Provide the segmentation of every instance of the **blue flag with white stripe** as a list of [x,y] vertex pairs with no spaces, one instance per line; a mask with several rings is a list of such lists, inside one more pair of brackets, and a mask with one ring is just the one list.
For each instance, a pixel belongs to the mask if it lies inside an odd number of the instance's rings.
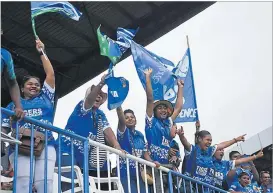
[[135,31],[135,29],[127,29],[119,27],[118,26],[117,33],[117,43],[122,53],[125,53],[126,52],[129,47],[130,49],[130,42],[135,36],[138,31],[139,28],[138,27]]
[[[143,72],[144,70],[148,68],[152,68],[153,70],[151,77],[151,81],[153,90],[153,94],[154,100],[159,100],[163,99],[163,85],[168,85],[174,82],[175,81],[172,72],[166,68],[163,64],[162,58],[157,56],[140,45],[136,43],[133,41],[131,41],[131,50],[136,70],[139,78],[141,82],[144,89],[146,89],[146,83],[145,76]],[[165,58],[164,61],[166,60],[167,61]]]
[[[191,58],[190,53],[190,49],[188,48],[181,61],[180,60],[178,64],[173,70],[173,72],[177,78],[184,80],[183,97],[183,107],[181,112],[176,119],[175,122],[196,122],[198,119],[199,121],[195,92],[193,76]],[[178,88],[176,83],[177,82],[173,80],[164,85],[163,91],[164,93],[164,99],[170,101],[175,105]]]
[[46,2],[31,2],[31,17],[34,18],[42,14],[52,12],[58,12],[74,20],[79,21],[80,16],[81,18],[82,13],[75,8],[72,4],[68,2],[63,2],[50,1]]

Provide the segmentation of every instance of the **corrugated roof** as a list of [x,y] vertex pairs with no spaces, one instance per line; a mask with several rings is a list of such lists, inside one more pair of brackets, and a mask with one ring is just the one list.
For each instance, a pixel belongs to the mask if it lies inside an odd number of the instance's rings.
[[[45,14],[36,18],[36,29],[37,33],[46,46],[47,53],[55,69],[57,98],[64,96],[100,73],[108,67],[109,63],[109,59],[99,54],[99,48],[96,34],[96,30],[101,23],[102,27],[101,30],[115,40],[117,27],[132,28],[141,27],[134,40],[145,46],[152,42],[214,3],[215,2],[71,2],[74,6],[80,10],[83,14],[79,21],[77,22],[56,13]],[[29,74],[39,76],[43,81],[44,73],[40,61],[39,56],[36,52],[30,17],[30,2],[1,2],[1,11],[3,32],[1,46],[10,50],[13,56],[18,83],[24,75]],[[2,80],[1,89],[1,94],[2,98],[1,105],[4,106],[11,100],[5,83]],[[127,57],[131,52],[127,52],[123,58]]]

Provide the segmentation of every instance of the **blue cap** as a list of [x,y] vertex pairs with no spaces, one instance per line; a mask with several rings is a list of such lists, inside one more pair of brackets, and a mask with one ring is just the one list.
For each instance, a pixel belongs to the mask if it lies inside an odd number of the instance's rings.
[[122,105],[128,94],[129,90],[129,81],[122,77],[110,77],[104,80],[108,87],[108,109],[111,110],[116,108]]

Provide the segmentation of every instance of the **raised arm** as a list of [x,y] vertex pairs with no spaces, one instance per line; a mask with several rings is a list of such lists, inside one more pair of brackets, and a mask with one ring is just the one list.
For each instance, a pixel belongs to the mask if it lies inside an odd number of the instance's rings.
[[89,88],[87,88],[91,90],[86,97],[84,103],[84,107],[85,109],[89,109],[92,108],[98,95],[102,88],[105,84],[105,79],[106,75],[103,75],[100,82],[94,89]]
[[111,128],[109,128],[111,127],[107,128],[104,130],[104,134],[107,142],[108,142],[110,146],[116,149],[121,150],[122,150],[119,143],[118,142]]
[[176,102],[174,109],[174,111],[171,117],[173,121],[174,121],[181,111],[182,110],[183,100],[183,88],[184,84],[183,80],[177,80],[178,90]]
[[235,160],[235,166],[242,165],[240,164],[245,163],[254,161],[254,160],[259,158],[263,156],[263,152],[262,150],[260,151],[255,155],[243,158],[242,158]]
[[186,150],[189,152],[191,149],[191,144],[189,143],[184,135],[184,131],[182,126],[181,125],[181,129],[177,130],[177,135],[178,133],[181,142],[185,149]]
[[150,117],[154,116],[153,115],[153,105],[154,107],[153,103],[154,103],[153,93],[151,81],[151,74],[153,70],[150,67],[148,70],[147,68],[144,72],[146,80],[146,95],[147,99],[146,114]]
[[116,107],[116,111],[118,116],[119,121],[118,122],[118,129],[120,132],[124,132],[126,127],[125,120],[125,118],[123,110],[121,106],[117,108]]
[[220,149],[224,149],[234,144],[235,143],[242,141],[245,141],[245,136],[246,134],[243,135],[228,141],[223,142],[217,145],[217,150]]
[[55,88],[55,76],[53,67],[49,59],[45,57],[42,53],[41,49],[45,51],[45,47],[43,43],[38,39],[36,41],[36,48],[37,50],[40,54],[40,56],[44,70],[46,75],[46,79],[45,80],[48,85],[52,88]]

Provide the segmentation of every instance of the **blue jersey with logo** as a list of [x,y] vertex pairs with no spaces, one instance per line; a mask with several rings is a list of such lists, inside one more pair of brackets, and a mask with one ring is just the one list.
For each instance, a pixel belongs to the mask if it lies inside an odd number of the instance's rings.
[[1,48],[1,76],[4,71],[8,76],[9,77],[5,77],[11,80],[17,79],[16,78],[14,71],[14,66],[12,57],[10,53],[10,52],[3,48]]
[[229,188],[233,182],[234,183],[238,181],[238,176],[241,174],[239,173],[246,172],[250,175],[250,178],[253,185],[254,181],[256,183],[253,178],[253,175],[251,171],[244,169],[240,167],[237,167],[236,170],[236,172],[232,179],[227,178],[227,183]]
[[185,155],[187,160],[186,164],[185,175],[191,176],[195,179],[209,184],[213,185],[214,173],[214,169],[213,160],[212,158],[217,148],[217,146],[211,146],[206,150],[205,151],[200,149],[201,148],[197,145],[191,145],[191,149],[189,152],[185,149]]
[[[128,152],[128,153],[140,158],[144,158],[144,154],[146,150],[147,152],[147,144],[145,141],[143,134],[139,131],[135,130],[134,133],[131,129],[127,128],[126,128],[124,132],[117,131],[117,138],[120,145],[122,149]],[[127,172],[126,159],[120,157],[120,164],[121,176],[127,176]],[[136,176],[136,165],[135,161],[131,160],[129,160],[130,174],[130,176]]]
[[[107,119],[104,113],[99,109],[84,109],[84,102],[82,99],[76,106],[74,110],[70,116],[66,125],[65,130],[71,132],[98,142],[97,140],[98,134],[98,124],[102,124],[101,125],[103,131],[110,127]],[[83,143],[78,140],[73,140],[74,148],[74,154],[76,159],[76,163],[83,168],[84,154],[84,150]],[[71,145],[71,141],[70,137],[62,136],[62,144],[61,151],[70,154]],[[99,155],[102,160],[103,164],[100,168],[101,171],[106,171],[107,169],[106,151],[99,148],[100,152]],[[96,155],[92,155],[89,151],[89,170],[97,170],[96,165],[91,161],[96,161]],[[89,146],[89,150],[96,148],[93,146]],[[99,142],[104,144],[104,141]],[[99,123],[99,119],[100,121],[102,123]]]
[[222,187],[223,181],[226,180],[227,175],[230,170],[234,169],[235,165],[235,161],[218,160],[214,157],[213,158],[213,162],[215,170],[214,181],[213,185],[218,187]]
[[171,117],[165,120],[160,120],[155,117],[154,116],[150,118],[146,114],[145,126],[145,130],[146,138],[148,143],[148,147],[151,153],[151,158],[155,161],[157,161],[162,164],[167,164],[169,163],[168,158],[168,152],[170,148],[170,143],[172,139],[170,132],[170,131],[173,124]]
[[[49,86],[45,81],[44,84],[42,88],[40,93],[37,96],[27,100],[22,98],[21,99],[21,103],[25,113],[25,116],[33,118],[45,123],[51,125],[53,124],[54,108],[54,101],[55,87],[54,89]],[[4,114],[2,114],[2,127],[4,127],[11,128],[10,121],[10,117]],[[51,131],[48,131],[48,145],[53,145],[55,144],[55,140],[53,136]],[[19,121],[19,127],[30,128],[31,128],[31,124],[23,121]],[[34,129],[40,132],[41,132],[45,133],[45,129],[34,125]],[[13,102],[11,102],[6,108],[13,111],[13,110],[15,106]],[[12,124],[12,126],[15,130],[15,124]]]
[[241,192],[254,193],[261,193],[260,190],[261,189],[257,186],[253,184],[250,184],[244,187],[238,182],[234,182],[229,189],[229,191]]

